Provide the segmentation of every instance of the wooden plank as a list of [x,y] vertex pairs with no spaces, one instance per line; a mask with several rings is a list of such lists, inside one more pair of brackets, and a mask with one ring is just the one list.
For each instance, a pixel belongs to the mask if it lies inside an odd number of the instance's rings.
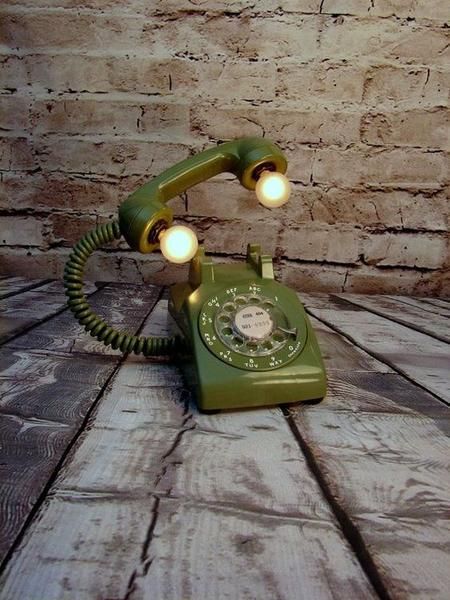
[[[358,370],[359,360],[349,353],[347,370],[325,349],[324,355],[328,376],[328,393],[326,401],[316,407],[290,409],[293,425],[298,431],[311,465],[331,497],[348,528],[359,532],[365,546],[369,548],[375,565],[392,597],[447,598],[450,583],[448,565],[449,518],[450,513],[449,462],[450,411],[444,404],[400,375]],[[322,311],[332,306],[337,313],[340,307],[349,308],[340,300],[315,304]],[[357,327],[367,313],[355,307],[353,321]],[[320,342],[322,337],[320,327],[312,320]],[[343,322],[338,313],[331,321],[333,325]],[[352,347],[355,353],[362,352],[358,347]],[[307,306],[314,304],[307,298]]]
[[450,319],[444,316],[437,314],[431,314],[421,307],[413,306],[389,297],[381,296],[371,296],[355,294],[332,294],[348,302],[355,305],[366,309],[374,313],[421,332],[425,333],[445,342],[450,342]]
[[32,279],[20,277],[9,277],[0,280],[0,299],[4,298],[32,289],[34,289],[43,285],[44,285],[50,281],[49,279]]
[[2,467],[2,475],[0,483],[0,526],[2,533],[0,544],[0,560],[4,559],[67,447],[99,393],[102,385],[112,373],[114,365],[99,358],[95,360],[77,357],[69,363],[60,357],[43,357],[24,352],[0,352],[0,360],[3,370],[0,381],[1,398],[0,403],[0,433],[2,441],[0,452]]
[[[168,364],[154,365],[139,357],[130,357],[121,366],[97,410],[94,419],[80,437],[45,504],[11,560],[0,582],[0,598],[45,598],[49,600],[65,597],[138,598],[293,598],[377,597],[336,521],[304,459],[280,409],[265,409],[208,415],[199,414],[190,401],[176,366]],[[162,333],[163,303],[147,332]]]
[[431,298],[429,299],[400,296],[387,296],[403,304],[405,304],[416,307],[428,313],[440,315],[444,317],[450,318],[450,305],[446,302],[442,300],[438,299]]
[[347,372],[350,368],[353,371],[392,373],[394,370],[384,363],[379,361],[357,347],[326,325],[314,317],[310,315],[310,320],[319,343],[322,356],[327,365],[327,371],[334,370],[343,370]]
[[[0,343],[2,343],[50,317],[51,316],[66,309],[66,305],[67,299],[64,293],[62,282],[58,281],[54,281],[34,290],[26,291],[19,295],[6,298],[2,300],[2,309],[0,321]],[[93,293],[96,289],[94,285],[88,282],[85,287],[87,294]]]
[[348,527],[357,530],[393,598],[429,598],[447,600],[450,586],[450,571],[448,567],[448,545],[450,537],[450,480],[448,476],[450,465],[450,411],[446,406],[399,375],[370,373],[344,373],[331,371],[327,403],[306,410],[290,409],[291,417],[308,455],[313,470],[318,473],[323,487],[333,499]]
[[[35,327],[25,335],[19,337],[7,343],[7,348],[21,348],[39,350],[46,353],[83,353],[120,356],[120,350],[115,350],[92,337],[80,326],[71,311],[67,310],[52,319],[51,324],[44,323]],[[141,286],[129,284],[111,283],[99,290],[89,297],[89,302],[93,310],[114,327],[128,331],[135,331],[142,322],[144,314],[152,309],[160,293],[160,288],[151,285]]]
[[[76,353],[70,356],[53,352],[46,355],[42,349],[30,350],[29,334],[25,334],[25,349],[14,349],[4,346],[0,353],[1,374],[0,379],[0,418],[2,439],[7,440],[1,447],[2,478],[0,482],[0,518],[4,532],[0,546],[0,553],[2,558],[7,554],[55,469],[76,436],[85,419],[105,385],[116,369],[121,356],[105,356]],[[102,301],[111,303],[105,306],[105,311],[114,313],[112,317],[115,323],[136,331],[153,305],[148,306],[149,292],[143,288],[133,290],[134,304],[124,295],[125,308],[118,302],[115,285],[111,290],[102,290]],[[65,320],[57,317],[48,321],[40,327],[40,336],[34,339],[47,341],[54,337],[54,348],[58,349],[61,339],[69,344],[73,343],[64,327]],[[80,339],[80,346],[85,342]]]
[[437,307],[447,309],[445,310],[450,310],[450,299],[442,298],[423,298],[422,300],[427,303],[433,305]]
[[309,312],[380,360],[385,362],[417,384],[433,393],[448,404],[450,400],[449,368],[450,362],[450,354],[448,344],[364,310],[337,297],[327,297],[323,295],[314,295],[302,294],[301,296]]

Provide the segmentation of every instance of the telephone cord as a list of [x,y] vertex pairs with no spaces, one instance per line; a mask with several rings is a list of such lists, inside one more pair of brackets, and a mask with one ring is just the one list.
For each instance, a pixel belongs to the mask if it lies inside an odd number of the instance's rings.
[[65,266],[63,279],[66,295],[69,299],[68,305],[78,321],[92,337],[115,349],[119,349],[125,353],[142,354],[146,356],[173,355],[182,347],[182,338],[178,336],[166,337],[152,337],[136,336],[116,329],[108,324],[92,310],[83,291],[83,274],[85,265],[90,255],[102,245],[120,239],[121,235],[119,224],[116,220],[106,224],[100,225],[90,231],[79,240],[74,247]]

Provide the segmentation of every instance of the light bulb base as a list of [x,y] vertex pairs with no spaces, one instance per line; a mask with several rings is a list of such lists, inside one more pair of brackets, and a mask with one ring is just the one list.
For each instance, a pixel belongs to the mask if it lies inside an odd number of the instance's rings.
[[149,232],[148,237],[148,243],[152,245],[158,244],[161,236],[168,228],[168,223],[164,220],[159,220],[154,224]]

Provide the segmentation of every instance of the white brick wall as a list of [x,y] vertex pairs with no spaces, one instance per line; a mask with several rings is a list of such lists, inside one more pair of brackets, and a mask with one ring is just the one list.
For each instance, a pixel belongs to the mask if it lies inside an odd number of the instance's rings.
[[[259,206],[254,196],[226,175],[192,189],[171,203],[180,221],[191,223],[208,250],[224,261],[241,260],[247,242],[258,242],[275,255],[278,278],[304,290],[449,294],[449,171],[450,3],[441,1],[379,0],[228,0],[194,3],[188,0],[106,0],[4,0],[1,4],[0,85],[0,272],[47,277],[60,276],[71,245],[88,229],[116,215],[118,205],[129,193],[174,163],[219,141],[246,135],[265,135],[281,145],[288,158],[293,191],[290,204],[272,213]],[[157,254],[143,257],[121,245],[95,254],[86,273],[93,278],[169,283],[181,279],[186,269],[169,265]]]

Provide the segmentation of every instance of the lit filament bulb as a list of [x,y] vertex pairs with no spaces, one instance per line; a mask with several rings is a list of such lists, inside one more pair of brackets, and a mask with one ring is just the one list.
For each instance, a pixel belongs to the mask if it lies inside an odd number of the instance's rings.
[[290,183],[286,176],[278,172],[268,171],[263,171],[257,181],[255,191],[258,199],[260,203],[269,208],[276,208],[281,206],[286,203],[289,197],[291,189]]
[[162,231],[159,238],[161,252],[167,260],[177,264],[181,264],[190,261],[196,253],[198,248],[198,242],[197,237],[191,229],[185,226],[177,225]]

